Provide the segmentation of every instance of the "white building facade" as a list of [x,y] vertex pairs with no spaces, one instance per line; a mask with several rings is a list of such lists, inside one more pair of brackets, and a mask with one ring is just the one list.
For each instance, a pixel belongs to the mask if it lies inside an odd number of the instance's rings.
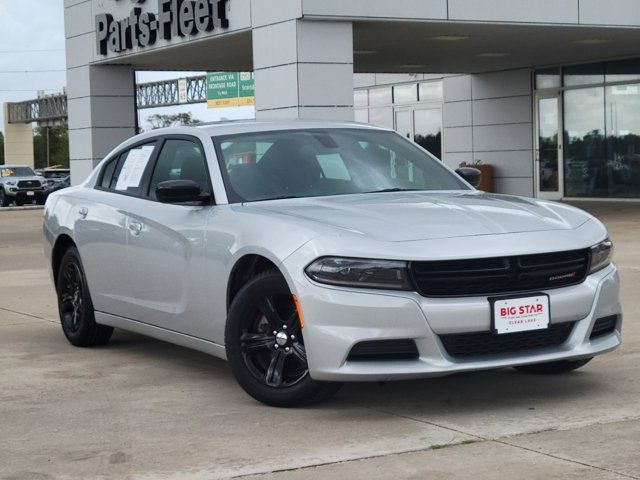
[[81,181],[112,147],[136,132],[134,72],[138,70],[205,70],[254,71],[256,87],[256,118],[278,118],[353,119],[390,127],[428,148],[450,166],[479,163],[493,167],[493,191],[548,198],[640,198],[640,59],[640,9],[633,0],[330,0],[64,0],[67,46],[70,150],[73,182]]

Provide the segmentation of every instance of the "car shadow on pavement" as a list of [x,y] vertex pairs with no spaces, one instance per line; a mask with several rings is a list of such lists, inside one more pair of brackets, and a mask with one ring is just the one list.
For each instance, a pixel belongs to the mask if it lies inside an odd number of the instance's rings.
[[[602,371],[593,371],[596,360],[582,370],[562,375],[534,375],[521,373],[509,368],[505,369],[466,373],[442,377],[381,383],[371,382],[346,384],[336,396],[323,404],[306,407],[316,409],[332,409],[348,407],[364,407],[382,411],[399,410],[421,415],[437,414],[442,416],[479,413],[504,412],[505,408],[532,413],[537,409],[545,410],[550,405],[571,403],[577,399],[597,396],[606,389]],[[117,330],[107,349],[125,351],[129,355],[139,355],[141,361],[147,361],[164,368],[172,369],[181,375],[210,376],[213,383],[236,384],[226,362],[206,354],[133,333]]]

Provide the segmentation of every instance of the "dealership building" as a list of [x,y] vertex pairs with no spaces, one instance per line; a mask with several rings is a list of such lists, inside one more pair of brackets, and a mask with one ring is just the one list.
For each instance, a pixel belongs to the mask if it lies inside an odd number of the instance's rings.
[[256,119],[321,119],[354,120],[390,127],[424,146],[450,166],[476,163],[491,168],[493,191],[554,199],[571,198],[640,199],[640,11],[637,0],[112,0],[65,0],[68,118],[73,183],[80,182],[111,149],[136,132],[135,70],[185,70],[254,72]]

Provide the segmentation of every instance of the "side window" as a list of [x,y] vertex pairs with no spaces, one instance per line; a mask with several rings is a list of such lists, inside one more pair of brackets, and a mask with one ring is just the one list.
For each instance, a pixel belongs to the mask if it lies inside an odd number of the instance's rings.
[[155,142],[136,147],[122,153],[114,169],[109,188],[116,191],[137,194],[141,194],[142,181],[145,170],[156,146]]
[[200,146],[194,141],[178,139],[170,139],[165,142],[159,155],[151,178],[149,196],[154,199],[156,198],[155,191],[158,184],[165,181],[174,180],[192,180],[198,184],[201,192],[210,192],[205,156]]
[[101,182],[100,186],[104,188],[109,188],[119,157],[117,156],[109,161],[104,168]]

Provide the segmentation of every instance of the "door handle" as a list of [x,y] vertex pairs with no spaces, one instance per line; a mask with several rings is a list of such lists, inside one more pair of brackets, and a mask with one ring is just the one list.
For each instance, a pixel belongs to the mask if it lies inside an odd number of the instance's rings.
[[78,211],[79,215],[83,218],[87,218],[86,217],[88,213],[88,208],[84,207],[81,207]]
[[137,236],[141,233],[143,226],[141,223],[137,222],[131,222],[129,225],[129,229],[131,233],[133,236]]

